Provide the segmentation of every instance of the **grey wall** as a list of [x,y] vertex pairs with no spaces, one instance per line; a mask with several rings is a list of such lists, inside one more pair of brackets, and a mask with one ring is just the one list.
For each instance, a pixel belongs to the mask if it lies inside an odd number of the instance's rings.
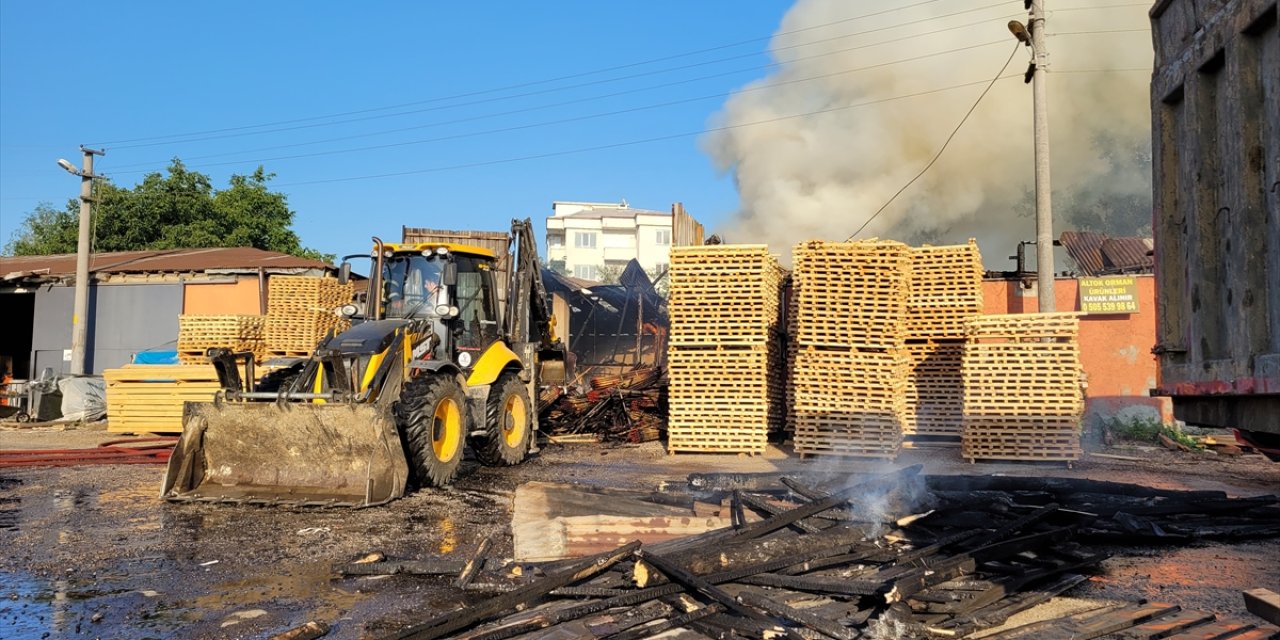
[[[178,330],[178,320],[183,304],[183,284],[129,284],[115,285],[97,284],[90,288],[89,313],[89,340],[86,370],[96,373],[128,363],[134,352],[157,348],[175,348]],[[57,372],[68,372],[69,362],[63,361],[63,351],[71,348],[71,320],[74,298],[74,287],[52,287],[39,290],[36,295],[32,349],[33,375],[48,367]]]

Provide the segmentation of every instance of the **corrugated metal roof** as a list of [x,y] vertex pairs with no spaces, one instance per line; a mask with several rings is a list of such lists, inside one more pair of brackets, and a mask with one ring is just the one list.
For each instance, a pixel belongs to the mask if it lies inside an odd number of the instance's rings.
[[1120,272],[1153,271],[1154,257],[1149,255],[1153,247],[1153,239],[1133,237],[1108,238],[1102,245],[1101,250],[1106,272]]
[[1068,231],[1062,233],[1059,241],[1084,275],[1095,276],[1116,273],[1140,273],[1153,271],[1154,259],[1149,255],[1153,246],[1153,239],[1137,237],[1121,237],[1111,238],[1102,233],[1083,231]]
[[[325,262],[247,247],[230,248],[179,249],[154,251],[131,251],[92,254],[90,272],[106,274],[145,273],[185,273],[215,271],[256,271],[259,267],[271,271],[293,271],[309,269],[333,269]],[[0,279],[12,279],[34,275],[53,277],[73,276],[76,269],[76,254],[60,254],[44,256],[0,256]]]

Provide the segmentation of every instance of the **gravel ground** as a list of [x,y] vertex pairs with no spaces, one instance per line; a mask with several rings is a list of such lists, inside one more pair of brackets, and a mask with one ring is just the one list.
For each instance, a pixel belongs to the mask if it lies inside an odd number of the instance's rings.
[[[466,557],[489,533],[498,532],[498,552],[510,554],[509,525],[514,487],[532,479],[651,490],[664,481],[680,484],[692,472],[881,471],[921,462],[928,474],[992,474],[1091,478],[1175,489],[1211,489],[1246,496],[1275,493],[1280,486],[1280,467],[1255,454],[1234,458],[1178,453],[1147,447],[1110,448],[1107,453],[1143,458],[1139,461],[1089,458],[1069,469],[1058,463],[967,464],[955,449],[905,450],[896,463],[826,458],[801,459],[777,447],[762,456],[666,454],[658,443],[613,448],[596,445],[551,446],[518,468],[493,469],[467,464],[455,488],[417,492],[383,507],[353,511],[294,510],[228,506],[167,504],[158,499],[163,468],[151,465],[6,470],[0,473],[0,543],[7,551],[0,559],[0,638],[262,638],[314,619],[332,624],[331,639],[377,636],[466,602],[446,581],[406,577],[332,580],[329,565],[353,560],[375,550],[399,558]],[[1074,599],[1153,599],[1199,610],[1246,615],[1239,592],[1259,586],[1280,590],[1280,539],[1234,545],[1118,549],[1101,574],[1070,594]],[[0,449],[86,447],[117,437],[102,431],[16,428],[0,424]]]

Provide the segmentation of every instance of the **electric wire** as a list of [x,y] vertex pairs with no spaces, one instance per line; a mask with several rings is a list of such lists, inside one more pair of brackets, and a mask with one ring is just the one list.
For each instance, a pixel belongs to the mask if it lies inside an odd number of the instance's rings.
[[[547,79],[393,105],[327,115],[200,131],[89,143],[93,146],[111,146],[114,150],[245,136],[361,121],[417,113],[424,110],[416,110],[293,127],[255,131],[246,130],[375,112],[425,104],[429,104],[545,84],[665,61],[767,40],[773,38],[836,25],[937,2],[943,0],[925,0],[920,2],[775,34],[771,36],[751,39],[681,54],[675,54],[649,60]],[[505,96],[433,108],[448,108],[536,95],[664,73],[758,55],[753,53],[636,74]],[[1011,0],[1004,1],[946,14],[913,20],[811,42],[774,48],[785,50],[836,39],[872,33],[994,8],[1010,4]],[[231,132],[243,131],[235,135],[201,137],[184,140],[169,139]],[[149,141],[163,141],[147,144],[135,144]]]
[[[1007,38],[996,40],[937,52],[809,77],[786,80],[746,87],[739,90],[705,95],[605,112],[478,131],[454,134],[418,140],[402,141],[382,144],[246,160],[241,160],[193,165],[195,169],[233,165],[256,164],[313,157],[318,157],[402,147],[547,127],[656,109],[714,99],[721,99],[738,94],[772,89],[784,86],[826,79],[852,73],[901,64],[1006,43]],[[142,173],[147,171],[114,171],[115,176]]]
[[[184,161],[202,160],[336,142],[471,122],[568,106],[694,83],[749,72],[773,68],[800,61],[809,60],[899,42],[900,38],[890,39],[782,61],[691,78],[609,93],[499,112],[396,128],[287,144],[268,146],[242,150],[184,157]],[[915,38],[976,26],[991,25],[991,18],[910,35]],[[117,170],[126,170],[141,167],[151,167],[166,161],[156,160],[116,166]],[[999,17],[994,19],[1013,18],[1021,13]],[[824,77],[834,76],[845,72],[838,72]],[[911,61],[919,58],[915,57],[902,60]]]
[[990,81],[927,165],[892,196],[850,236],[847,240],[851,240],[859,234],[899,196],[904,192],[933,166],[993,86],[1002,76],[1022,46],[1018,42],[1001,68]]
[[876,12],[835,20],[831,22],[776,33],[772,36],[757,37],[719,45],[652,58],[598,69],[592,69],[560,76],[530,81],[463,93],[455,93],[451,96],[439,96],[432,99],[407,102],[401,104],[349,111],[335,114],[307,116],[307,118],[299,118],[259,124],[247,124],[240,127],[228,127],[194,132],[165,134],[161,136],[142,137],[108,142],[95,142],[90,145],[121,145],[125,143],[176,137],[199,136],[206,133],[220,133],[245,129],[269,127],[280,124],[290,124],[343,116],[362,114],[401,108],[441,101],[457,99],[491,93],[564,81],[618,70],[634,68],[669,60],[673,60],[732,48],[737,46],[748,45],[768,40],[773,37],[794,35],[799,33],[863,19],[907,9],[913,9],[919,6],[936,3],[943,0],[923,0],[916,3],[880,10]]
[[[425,174],[551,158],[653,143],[738,129],[847,110],[871,105],[933,94],[966,87],[987,84],[989,80],[976,81],[835,107],[795,114],[791,114],[755,121],[633,140],[522,156],[395,172],[281,183],[273,186],[279,187],[309,185],[357,181]],[[1022,73],[999,76],[996,80],[1022,78]]]

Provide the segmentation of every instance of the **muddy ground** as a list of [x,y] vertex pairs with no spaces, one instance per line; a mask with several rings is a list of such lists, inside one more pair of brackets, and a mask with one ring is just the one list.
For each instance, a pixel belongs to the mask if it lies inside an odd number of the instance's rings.
[[[1094,478],[1166,488],[1223,490],[1236,497],[1280,493],[1280,467],[1255,454],[1235,458],[1173,452],[1151,447],[1112,447],[1106,453],[1137,457],[1142,461],[1090,458],[1073,466],[1043,463],[967,464],[953,448],[906,450],[895,463],[823,458],[800,459],[781,446],[762,456],[665,454],[658,443],[635,446],[553,445],[518,468],[492,469],[469,464],[453,489],[421,491],[386,506],[363,510],[330,511],[163,503],[158,497],[163,467],[149,465],[0,470],[0,638],[263,638],[314,619],[331,625],[330,638],[378,637],[467,601],[446,579],[408,577],[333,579],[329,568],[376,550],[397,558],[466,557],[489,533],[498,532],[499,552],[511,553],[509,526],[514,488],[530,479],[652,490],[665,480],[680,483],[692,472],[880,471],[922,462],[928,474],[992,474]],[[1243,544],[1117,549],[1100,574],[1068,595],[1079,598],[1148,599],[1175,603],[1187,608],[1248,616],[1239,592],[1256,586],[1280,590],[1280,539]],[[116,436],[93,430],[17,429],[0,425],[0,449],[92,446]]]

